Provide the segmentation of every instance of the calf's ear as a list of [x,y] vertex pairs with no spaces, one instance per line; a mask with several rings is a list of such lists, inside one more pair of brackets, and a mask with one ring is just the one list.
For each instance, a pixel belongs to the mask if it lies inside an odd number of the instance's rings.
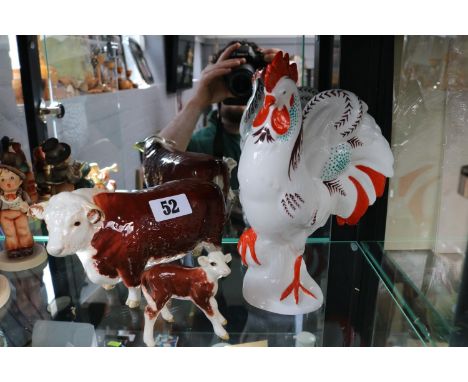
[[94,208],[92,209],[90,209],[87,213],[87,219],[91,222],[89,223],[95,224],[104,219],[104,215],[102,211],[98,209]]
[[232,259],[232,257],[230,253],[229,253],[225,255],[224,258],[225,263],[229,263]]
[[205,267],[209,265],[209,262],[207,257],[205,256],[199,256],[197,260],[199,265],[202,267]]
[[41,220],[45,219],[44,218],[44,212],[48,202],[40,202],[42,203],[37,203],[30,206],[28,211],[31,216]]

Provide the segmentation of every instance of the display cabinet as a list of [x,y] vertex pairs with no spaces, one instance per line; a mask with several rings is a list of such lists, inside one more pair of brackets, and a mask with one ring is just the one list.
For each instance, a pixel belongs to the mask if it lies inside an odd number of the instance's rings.
[[[264,44],[290,50],[299,64],[300,83],[319,89],[342,88],[358,94],[367,104],[395,156],[395,174],[385,191],[356,226],[339,226],[333,216],[307,240],[304,262],[307,270],[323,291],[324,305],[312,314],[280,315],[255,308],[245,301],[242,292],[245,269],[237,248],[239,238],[235,230],[225,230],[221,250],[232,255],[230,276],[219,280],[217,299],[220,312],[227,320],[228,340],[222,340],[213,333],[213,328],[202,312],[189,301],[171,300],[169,307],[175,322],[169,323],[158,317],[155,328],[156,346],[467,346],[466,288],[468,277],[465,267],[467,199],[457,193],[460,166],[468,163],[465,147],[467,135],[465,110],[467,43],[466,37],[320,36],[289,36],[277,39],[273,36],[263,40]],[[31,151],[47,138],[52,136],[70,144],[73,158],[106,166],[117,163],[120,171],[114,175],[118,189],[141,189],[140,156],[133,144],[165,126],[191,95],[192,89],[166,94],[163,35],[146,39],[142,36],[19,36],[18,41],[18,59],[12,73],[7,62],[0,61],[0,71],[11,74],[9,81],[0,81],[2,96],[8,103],[0,103],[1,133],[22,141],[25,152]],[[126,305],[127,289],[120,283],[110,291],[90,282],[77,256],[58,257],[50,256],[40,266],[18,272],[0,271],[10,288],[10,296],[0,311],[0,346],[143,346],[145,299],[133,310]],[[216,47],[230,40],[229,36],[195,36],[192,66],[195,86],[201,69]],[[49,241],[45,223],[35,220],[30,225],[36,242],[43,246]],[[0,48],[6,51],[17,40],[0,38]],[[179,262],[193,267],[196,261],[190,254]],[[130,45],[139,52],[133,59]],[[4,236],[0,235],[0,248],[4,247]],[[130,81],[132,86],[124,87],[124,81]]]

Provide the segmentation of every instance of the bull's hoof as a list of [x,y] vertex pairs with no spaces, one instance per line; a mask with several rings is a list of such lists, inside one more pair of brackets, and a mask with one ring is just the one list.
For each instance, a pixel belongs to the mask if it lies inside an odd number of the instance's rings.
[[134,300],[127,300],[126,303],[127,306],[132,309],[137,308],[140,306],[140,301]]
[[114,284],[105,284],[101,286],[107,291],[114,289],[116,285]]

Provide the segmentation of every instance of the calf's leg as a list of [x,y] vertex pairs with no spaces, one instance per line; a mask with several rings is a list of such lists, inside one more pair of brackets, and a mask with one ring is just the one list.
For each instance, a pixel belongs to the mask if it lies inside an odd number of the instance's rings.
[[145,344],[149,347],[153,347],[155,346],[154,335],[154,325],[160,311],[152,309],[149,305],[147,306],[146,306],[144,315],[145,317],[144,329],[143,340]]
[[161,310],[161,314],[164,320],[168,322],[174,322],[174,318],[170,311],[169,310],[166,303],[162,309]]
[[[215,313],[215,308],[214,310],[211,301],[215,298],[211,297],[209,301],[208,306],[205,305],[206,301],[202,301],[195,298],[193,301],[203,312],[208,319],[209,319],[212,324],[215,334],[219,337],[224,340],[228,340],[229,336],[227,332],[221,324],[219,316]],[[216,310],[219,314],[219,311]]]
[[211,296],[210,300],[210,304],[211,304],[214,315],[216,316],[221,324],[221,325],[225,326],[227,324],[227,320],[225,318],[219,311],[217,302],[215,298]]

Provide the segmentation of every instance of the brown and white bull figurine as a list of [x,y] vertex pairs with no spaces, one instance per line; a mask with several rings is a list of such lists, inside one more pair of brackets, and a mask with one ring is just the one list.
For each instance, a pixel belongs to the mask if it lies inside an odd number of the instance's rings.
[[145,310],[144,343],[148,346],[154,346],[154,324],[160,312],[164,320],[170,322],[174,321],[173,317],[166,305],[171,298],[186,300],[190,300],[199,307],[211,322],[216,335],[225,340],[230,338],[223,326],[228,322],[219,311],[215,296],[218,289],[218,279],[229,275],[231,271],[227,264],[231,259],[231,255],[217,251],[210,253],[206,256],[199,256],[198,261],[200,267],[191,268],[179,265],[167,264],[156,265],[144,271],[141,280],[142,290],[148,304]]
[[31,206],[31,214],[46,221],[49,234],[47,249],[51,256],[62,257],[76,253],[81,261],[89,279],[107,289],[122,280],[130,292],[126,304],[132,308],[138,307],[141,299],[140,278],[149,261],[156,264],[180,259],[190,251],[199,252],[204,248],[209,252],[220,249],[225,212],[224,198],[219,187],[210,182],[193,179],[187,179],[170,182],[147,190],[134,192],[98,192],[94,189],[81,189],[71,192],[65,192],[52,196],[49,201]]

